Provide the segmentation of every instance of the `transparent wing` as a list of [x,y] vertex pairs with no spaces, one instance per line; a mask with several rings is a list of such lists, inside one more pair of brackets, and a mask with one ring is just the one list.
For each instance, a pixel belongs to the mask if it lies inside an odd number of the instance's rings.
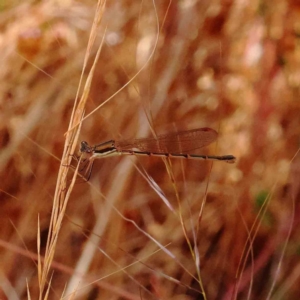
[[117,141],[115,142],[115,146],[119,151],[126,150],[139,151],[157,153],[186,153],[191,151],[197,149],[204,147],[210,144],[215,141],[218,135],[216,131],[210,128],[200,128],[198,129],[188,130],[170,134],[161,135],[156,138],[144,138],[131,140]]

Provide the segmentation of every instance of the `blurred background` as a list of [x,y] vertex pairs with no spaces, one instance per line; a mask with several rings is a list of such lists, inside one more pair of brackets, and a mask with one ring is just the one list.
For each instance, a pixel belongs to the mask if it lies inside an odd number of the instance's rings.
[[[216,155],[232,154],[238,158],[236,164],[172,159],[172,180],[162,159],[154,157],[114,157],[96,161],[89,183],[77,182],[73,190],[59,237],[51,271],[52,278],[49,299],[59,299],[76,290],[75,299],[300,299],[299,185],[300,163],[299,155],[300,111],[299,91],[300,77],[300,6],[298,1],[192,1],[108,1],[87,66],[83,71],[84,59],[97,5],[94,1],[71,1],[0,1],[0,59],[1,63],[0,112],[0,208],[0,299],[27,299],[27,285],[33,300],[38,297],[37,242],[38,216],[40,220],[42,257],[45,250],[57,176],[65,138],[81,75],[85,81],[98,47],[104,42],[94,75],[86,110],[86,116],[114,94],[113,98],[85,119],[82,125],[80,139],[95,144],[112,139],[125,139],[151,136],[151,125],[157,134],[209,126],[219,132],[217,142],[196,153]],[[152,186],[142,173],[155,182]],[[164,252],[158,243],[166,247]]]

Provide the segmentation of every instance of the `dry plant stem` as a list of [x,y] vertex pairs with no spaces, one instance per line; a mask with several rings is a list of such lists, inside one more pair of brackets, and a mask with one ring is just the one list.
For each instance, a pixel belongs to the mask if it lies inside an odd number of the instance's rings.
[[[296,281],[298,280],[300,272],[299,265],[298,265],[296,269],[286,278],[286,282],[283,287],[280,288],[276,293],[274,297],[277,299],[281,299],[285,296],[283,295],[288,292],[289,288],[291,288]],[[295,206],[297,194],[298,193],[293,192],[291,193],[292,207],[292,220],[289,228],[287,237],[284,244],[279,264],[276,271],[276,276],[279,276],[280,267],[281,267],[283,260],[283,256],[286,249],[287,248],[289,239],[290,239],[293,228],[293,224],[295,221]],[[300,149],[299,147],[296,153],[291,160],[290,163],[292,163],[296,158],[299,155]],[[274,291],[275,285],[275,280],[270,290],[268,297],[270,298],[271,296],[271,291]],[[294,174],[295,179],[298,183],[298,176]]]
[[[160,100],[166,97],[168,88],[174,77],[176,76],[178,67],[177,62],[181,60],[179,59],[183,54],[185,50],[184,43],[177,41],[177,45],[178,46],[174,47],[174,52],[169,56],[170,60],[168,63],[169,67],[166,69],[165,73],[162,73],[160,77],[162,77],[157,81],[165,84],[156,90],[160,92],[154,96],[153,102],[153,106],[156,110],[151,110],[152,115],[156,115],[161,108],[161,105],[163,105],[163,101]],[[189,24],[191,23],[187,20],[191,17],[188,11],[186,11],[181,18],[178,19],[182,21],[182,24]],[[199,267],[196,266],[197,271],[198,275],[198,281],[202,292],[205,299],[205,293],[201,278]],[[181,215],[181,222],[184,234],[192,254],[194,256],[192,247],[186,233],[183,221]],[[177,190],[172,179],[173,187],[175,190],[176,197],[178,202],[180,203],[178,196]],[[165,161],[166,168],[168,172],[170,178],[172,178],[169,168]],[[199,255],[196,254],[196,259],[195,261],[197,265],[199,261]],[[192,5],[191,8],[192,10]]]
[[135,168],[140,174],[148,183],[149,185],[157,194],[162,200],[170,211],[176,215],[176,211],[170,202],[166,197],[163,192],[154,180],[147,174],[145,170],[141,171],[141,170],[135,163]]
[[[274,184],[272,190],[261,207],[258,213],[255,221],[248,234],[248,239],[245,244],[245,247],[249,243],[249,247],[246,253],[246,247],[244,248],[242,257],[245,259],[241,260],[240,264],[237,270],[237,277],[239,280],[236,287],[235,296],[236,297],[239,290],[243,288],[246,284],[244,278],[244,284],[241,284],[242,278],[247,276],[248,272],[244,272],[245,267],[249,253],[253,254],[253,250],[252,248],[253,242],[258,233],[263,217],[267,210],[269,204],[272,197],[275,192],[275,188],[278,183],[279,178]],[[249,289],[249,293],[251,292],[251,288],[254,275],[255,272],[260,271],[256,263],[255,270],[253,270],[253,262],[252,264],[252,271],[250,277],[251,285]],[[290,237],[292,226],[292,222],[289,229],[288,237],[287,235],[284,248],[282,251],[281,258],[282,262],[284,252],[286,248],[287,243]],[[274,289],[275,281],[274,281],[270,290],[268,294],[268,298],[269,300]],[[292,221],[293,222],[295,215],[294,204],[293,200]],[[299,152],[299,148],[297,152],[290,162],[291,163]],[[273,250],[275,246],[273,242],[271,242],[271,249]],[[277,271],[280,267],[280,262],[277,269]],[[242,263],[242,268],[241,266]]]
[[141,290],[143,290],[148,294],[151,296],[152,295],[151,291],[150,291],[145,287],[138,282],[130,273],[126,271],[127,267],[127,266],[124,267],[119,264],[109,255],[99,247],[97,249],[116,266],[117,266],[118,270],[118,272],[122,272],[132,280],[132,282],[135,282],[137,286],[139,286]]
[[82,255],[77,264],[74,272],[74,276],[70,279],[69,283],[66,289],[66,295],[70,295],[76,290],[80,289],[79,285],[82,281],[87,271],[94,256],[94,254],[97,249],[96,245],[99,243],[100,237],[103,233],[106,227],[109,222],[111,211],[113,210],[123,219],[127,222],[133,224],[136,228],[138,230],[151,240],[164,252],[170,257],[175,260],[178,264],[183,269],[192,277],[197,280],[189,270],[177,260],[176,256],[145,231],[138,226],[135,222],[127,218],[114,206],[114,202],[122,192],[125,187],[126,178],[129,176],[127,172],[131,172],[131,167],[132,165],[129,160],[125,160],[121,162],[120,169],[127,171],[124,173],[116,172],[116,175],[114,179],[113,184],[107,197],[103,195],[95,188],[92,189],[100,196],[105,199],[104,205],[99,211],[99,215],[97,219],[97,223],[92,230],[93,233],[90,237],[83,251]]
[[[242,280],[243,279],[241,278],[245,276],[244,268],[245,269],[247,261],[249,254],[253,251],[252,248],[253,243],[251,242],[256,239],[255,238],[257,235],[263,218],[262,218],[265,214],[269,203],[271,199],[275,189],[276,183],[275,183],[273,187],[273,189],[261,207],[251,228],[249,232],[247,241],[245,243],[245,248],[244,248],[241,261],[239,266],[237,270],[237,278],[239,279],[237,285],[237,293]],[[251,273],[250,280],[253,280],[253,275],[255,274]],[[249,247],[247,251],[246,252],[246,247],[248,243]],[[248,281],[248,279],[245,280]]]
[[[84,112],[84,108],[87,101],[92,79],[95,68],[96,62],[100,54],[102,43],[99,48],[93,65],[84,88],[82,96],[77,106],[78,93],[76,98],[71,119],[66,137],[66,139],[62,161],[59,171],[52,212],[45,256],[44,265],[39,262],[39,274],[40,294],[39,298],[43,300],[44,291],[47,281],[48,274],[50,270],[54,255],[58,236],[68,201],[74,185],[76,178],[79,166],[78,164],[71,183],[67,188],[67,175],[72,155],[73,155],[77,146],[78,138],[82,122],[81,122]],[[90,54],[91,48],[96,35],[96,29],[99,25],[104,9],[105,1],[99,1],[93,26],[91,33],[92,38],[87,51],[84,64],[84,70]],[[45,298],[46,300],[49,290],[45,294]]]
[[[292,215],[290,225],[288,231],[280,257],[278,265],[276,269],[275,278],[270,289],[267,299],[271,299],[272,293],[274,293],[275,285],[276,284],[278,279],[281,266],[283,261],[283,257],[287,249],[289,240],[290,240],[293,228],[293,225],[295,221],[295,214],[296,210],[295,199],[295,195],[292,195]],[[293,158],[291,159],[290,163],[290,165],[299,153],[300,149],[300,148],[299,148]]]
[[[40,222],[38,217],[38,230],[37,239],[38,249],[37,254],[28,250],[24,250],[24,247],[19,247],[7,242],[0,240],[0,246],[8,250],[18,254],[24,257],[26,257],[34,262],[37,261],[37,267],[40,268],[44,262],[44,258],[40,252]],[[95,281],[95,276],[89,276],[84,279],[87,280],[94,280],[90,284],[94,283],[98,286],[103,289],[108,290],[116,294],[124,297],[130,299],[135,299],[133,294],[128,293],[124,295],[124,290],[120,289],[116,289],[114,285],[108,283],[102,282],[98,282],[105,278],[96,279]],[[74,270],[70,267],[68,267],[62,263],[57,262],[53,261],[52,264],[52,268],[61,272],[65,274],[69,274],[70,275],[74,274]],[[143,263],[143,260],[146,260],[153,255],[162,250],[158,249],[158,250],[143,258],[125,267],[128,268],[142,262],[147,268],[151,269],[150,267]],[[107,275],[108,276],[115,275],[113,274],[117,273],[121,271],[116,271],[115,273]],[[16,293],[16,299],[19,299],[17,295]],[[163,273],[159,275],[165,276]],[[28,290],[28,294],[30,294],[30,290]],[[78,274],[79,276],[82,274]],[[164,246],[167,247],[168,245]],[[140,298],[136,299],[139,300]],[[155,272],[155,270],[152,271]],[[172,280],[175,281],[175,279]],[[39,273],[40,275],[40,270]]]
[[[145,63],[135,75],[125,84],[111,96],[94,109],[94,110],[84,117],[82,121],[83,121],[89,117],[106,104],[124,89],[137,78],[142,71],[146,68],[148,64],[151,60],[155,52],[155,50],[157,46],[159,36],[157,34],[157,37],[152,51],[149,56],[149,57]],[[155,16],[156,16],[158,32],[159,32],[159,27],[157,13],[155,7],[155,2],[152,0],[153,2],[153,6],[155,10]]]
[[[250,273],[249,277],[251,278],[251,285],[249,288],[249,294],[252,289],[252,286],[253,280],[252,280],[254,272],[254,258],[253,243],[254,241],[251,236],[251,233],[243,216],[241,212],[239,211],[240,216],[246,231],[247,231],[247,234],[249,242],[249,250],[251,254],[251,262],[250,271],[247,273]],[[233,290],[229,292],[227,298],[233,298],[232,294],[233,296],[234,294],[234,298],[237,298],[237,286],[239,282],[237,280],[232,289]],[[239,275],[237,271],[236,278],[236,280],[240,279],[239,278]],[[243,251],[244,254],[245,250],[245,248]],[[237,267],[240,268],[240,265]],[[226,295],[224,298],[226,299]],[[241,265],[241,260],[240,263]]]
[[[97,35],[97,31],[101,22],[105,7],[106,1],[107,0],[98,0],[97,7],[89,40],[82,70],[79,84],[79,88],[78,88],[75,100],[74,107],[76,107],[79,96],[80,89],[82,82],[83,75],[86,68],[89,57]],[[80,101],[79,105],[77,110],[73,110],[69,126],[69,130],[73,129],[75,127],[72,127],[78,125],[78,116],[77,119],[76,117],[77,121],[73,121],[74,117],[74,114],[77,113],[83,112],[84,108],[86,104],[87,99],[86,97],[85,101]],[[95,63],[97,60],[98,62],[99,55],[103,45],[104,39],[105,38],[103,38],[100,46],[97,52],[97,55],[92,68],[94,73]],[[89,76],[90,80],[88,89],[85,88],[84,91],[89,92],[92,78],[94,76]],[[81,105],[82,109],[80,111],[79,108]],[[81,122],[83,121],[82,119]]]
[[29,300],[31,300],[30,292],[28,282],[26,278],[27,292],[27,296]]
[[[117,174],[109,193],[106,198],[99,212],[96,223],[92,230],[92,233],[89,238],[83,251],[81,256],[76,265],[74,274],[70,280],[66,289],[66,295],[70,294],[78,287],[89,268],[92,260],[97,249],[96,245],[99,245],[100,238],[103,234],[106,227],[109,221],[109,217],[113,208],[114,210],[114,202],[125,187],[126,178],[130,174],[124,174],[117,173]],[[121,162],[120,167],[130,173],[130,161],[125,160]],[[99,194],[99,191],[94,187],[94,191]],[[100,194],[101,197],[105,197],[104,196]],[[80,276],[77,274],[81,274]]]
[[[135,261],[132,263],[124,267],[120,266],[118,268],[116,271],[108,274],[90,282],[86,285],[81,287],[81,289],[83,289],[91,285],[95,284],[104,289],[110,290],[112,292],[127,299],[140,300],[140,298],[129,292],[117,287],[113,285],[113,286],[104,282],[99,282],[107,278],[117,274],[121,272],[125,272],[127,275],[126,269],[128,269],[138,264],[142,264],[149,269],[155,273],[158,273],[159,275],[164,277],[171,281],[176,282],[176,283],[186,287],[187,288],[189,288],[189,286],[183,285],[177,280],[173,278],[168,277],[164,274],[163,273],[156,270],[155,270],[142,261],[146,260],[156,254],[156,253],[162,251],[159,249],[154,252],[141,259],[137,259],[133,256],[126,252],[126,254],[132,257]],[[102,249],[98,247],[98,250],[101,252],[106,256],[112,261],[112,263],[116,264],[116,262],[109,257]],[[84,278],[86,282],[91,276],[89,276]],[[133,280],[138,283],[136,284],[140,286],[140,285],[134,278]],[[165,247],[166,247],[170,245],[165,245]],[[148,289],[146,292],[149,293]],[[125,250],[121,249],[119,249],[123,251]],[[141,286],[142,289],[145,288]],[[94,275],[93,278],[95,277]]]
[[199,283],[201,288],[202,289],[204,294],[204,298],[206,298],[205,291],[204,293],[204,288],[201,277],[201,270],[200,272],[201,266],[200,255],[198,249],[197,244],[198,246],[198,241],[197,237],[199,233],[199,228],[203,213],[205,204],[206,203],[208,188],[210,176],[212,169],[213,165],[213,161],[211,164],[211,166],[209,172],[209,177],[208,175],[207,183],[204,196],[199,213],[197,222],[196,227],[196,231],[194,235],[195,239],[194,242],[195,246],[193,251],[192,252],[193,257],[195,262],[195,265],[197,273],[199,279]]
[[[121,213],[120,215],[121,217],[129,222],[133,223],[136,228],[141,231],[152,240],[165,252],[171,257],[176,260],[185,270],[187,272],[192,276],[184,266],[178,262],[176,258],[176,257],[161,245],[160,244],[159,242],[155,240],[145,232],[140,229],[132,220],[124,218],[124,217]],[[142,71],[153,55],[153,51],[149,57],[149,58],[145,64],[140,70],[131,80],[112,96],[110,97],[93,111],[88,115],[84,118],[86,118],[92,114],[101,107],[113,98],[120,90],[124,88]],[[163,105],[162,101],[159,101],[159,103],[155,103],[154,107],[156,108],[155,112],[151,112],[154,116],[158,113],[161,106],[162,105]],[[115,178],[115,181],[120,183],[119,184],[118,190],[122,190],[123,185],[121,184],[125,176],[124,175],[120,178]],[[71,291],[75,289],[77,285],[75,284],[76,280],[75,281],[71,281],[69,286],[67,290]],[[171,79],[168,75],[169,80],[165,81],[162,79],[160,80],[163,80],[163,86],[167,89],[171,82]],[[140,135],[146,135],[144,131],[142,125],[140,128]],[[173,69],[170,76],[176,76],[176,72],[172,72],[174,71]],[[117,198],[117,194],[113,197],[108,197],[108,199],[113,199]],[[182,48],[180,46],[179,48],[179,52],[177,52],[177,53],[180,58],[180,52]],[[87,257],[88,254],[86,254],[82,256],[82,260]],[[93,229],[97,232],[97,226]],[[188,14],[186,14],[186,17],[188,17]],[[87,269],[87,266],[85,266],[85,269]],[[177,61],[175,60],[171,59],[173,60],[171,61]],[[177,66],[178,62],[176,62]],[[180,61],[180,59],[177,60]]]
[[[201,277],[200,270],[198,263],[199,263],[199,259],[199,255],[195,255],[190,239],[189,239],[187,234],[186,229],[182,215],[181,202],[175,180],[174,173],[173,175],[171,160],[169,159],[164,159],[164,161],[169,177],[171,180],[172,184],[176,197],[178,205],[179,211],[179,218],[181,225],[186,241],[188,245],[193,258],[196,264],[196,268],[198,277],[198,281],[201,291],[203,298],[207,300],[206,295],[202,281]],[[198,258],[198,259],[196,259],[194,258]]]
[[[96,250],[95,246],[98,242],[93,238],[91,242],[94,248],[90,247],[90,240],[87,244],[87,247],[85,248],[81,257],[76,267],[76,271],[84,276],[87,270],[94,255],[95,250]],[[110,203],[106,203],[107,207],[106,209],[107,215],[105,216],[109,216],[110,211],[114,204],[116,200],[125,186],[124,178],[126,178],[126,174],[124,174],[118,178],[116,177],[114,182],[118,182],[118,188],[111,188],[111,193],[107,197]],[[158,40],[158,36],[151,52],[147,61],[135,75],[120,89],[110,97],[101,104],[89,114],[84,117],[82,121],[83,121],[104,105],[108,103],[111,99],[132,82],[142,71],[147,65],[153,56]],[[108,218],[102,218],[99,216],[98,220],[93,230],[96,234],[101,235],[101,232],[103,232],[108,222]],[[69,282],[66,290],[66,294],[71,293],[75,290],[79,283],[81,279],[77,276],[73,276]],[[119,167],[127,172],[131,172],[131,165],[127,165],[124,161]],[[141,129],[142,135],[144,135],[143,128],[142,126]],[[118,212],[122,218],[124,218],[120,212]],[[155,8],[155,4],[153,1],[153,5]],[[122,167],[123,163],[125,165]],[[157,24],[158,27],[158,21]]]

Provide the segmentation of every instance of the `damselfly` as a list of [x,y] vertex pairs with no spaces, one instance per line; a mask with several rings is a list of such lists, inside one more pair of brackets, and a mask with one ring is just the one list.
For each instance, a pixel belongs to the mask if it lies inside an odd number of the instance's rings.
[[195,159],[212,160],[224,161],[228,163],[234,163],[236,159],[233,155],[216,156],[206,155],[190,154],[191,151],[207,146],[216,140],[218,133],[214,130],[210,128],[200,128],[174,133],[162,135],[156,137],[135,139],[131,140],[125,140],[121,141],[111,140],[105,142],[91,147],[86,141],[82,141],[80,147],[80,154],[85,156],[83,162],[87,163],[87,168],[84,176],[88,181],[89,179],[93,168],[94,160],[107,157],[119,155],[133,155],[156,156],[175,158]]

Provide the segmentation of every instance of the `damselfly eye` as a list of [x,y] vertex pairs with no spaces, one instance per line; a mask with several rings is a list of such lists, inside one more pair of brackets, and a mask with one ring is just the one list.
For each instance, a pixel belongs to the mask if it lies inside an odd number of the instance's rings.
[[80,145],[80,152],[83,153],[89,153],[91,152],[91,148],[90,147],[86,141],[82,141]]

